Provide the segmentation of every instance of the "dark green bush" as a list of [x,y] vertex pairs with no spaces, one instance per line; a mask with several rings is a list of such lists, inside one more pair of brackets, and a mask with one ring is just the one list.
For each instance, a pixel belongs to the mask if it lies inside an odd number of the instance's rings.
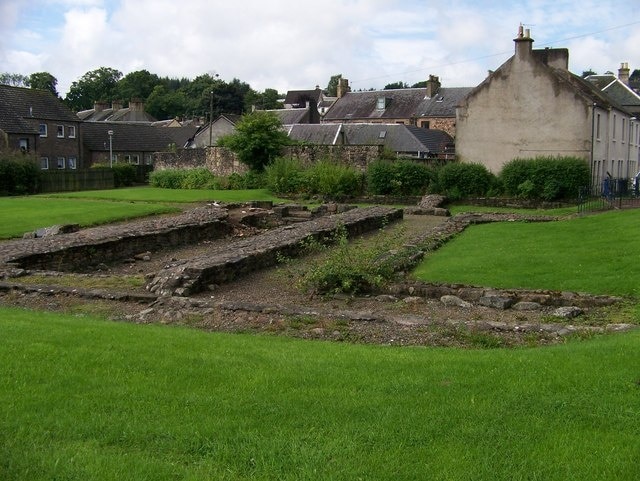
[[23,195],[36,193],[38,189],[41,172],[37,163],[34,157],[20,153],[4,153],[0,155],[0,195],[4,196],[9,195]]
[[265,167],[266,186],[273,194],[291,194],[300,192],[303,182],[303,175],[304,169],[300,160],[295,158],[283,158],[281,157],[276,159],[270,164]]
[[453,162],[443,165],[437,172],[437,179],[435,184],[430,190],[435,193],[438,193],[446,196],[452,200],[456,200],[469,197],[485,196],[490,192],[496,189],[498,182],[497,178],[483,164]]
[[184,173],[181,184],[181,189],[213,189],[217,188],[215,175],[205,168],[197,168],[193,169],[188,169],[183,171]]
[[115,187],[132,186],[135,182],[137,174],[137,170],[135,166],[127,163],[117,163],[113,165],[114,179],[114,183]]
[[248,189],[256,189],[263,188],[266,184],[265,176],[264,173],[260,173],[253,171],[249,171],[243,174],[233,173],[228,178],[228,188],[233,190]]
[[547,201],[577,198],[579,188],[589,184],[590,180],[589,166],[584,159],[576,157],[539,157],[527,159],[515,159],[505,165],[499,175],[506,194],[525,198],[545,200]]
[[394,195],[398,196],[421,195],[425,193],[435,178],[435,171],[429,167],[420,163],[407,160],[392,161],[378,160],[369,165],[367,172],[367,181],[369,193],[375,195]]
[[172,189],[180,189],[185,175],[185,171],[180,169],[167,169],[163,170],[154,170],[149,177],[150,185],[154,187]]
[[304,187],[307,192],[312,195],[317,194],[338,200],[359,195],[362,191],[363,181],[363,176],[354,168],[326,160],[322,160],[305,171],[303,176],[304,180]]

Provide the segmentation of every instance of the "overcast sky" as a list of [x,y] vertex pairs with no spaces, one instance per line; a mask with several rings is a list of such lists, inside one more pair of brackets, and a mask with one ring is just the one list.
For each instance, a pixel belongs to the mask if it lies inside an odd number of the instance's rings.
[[205,73],[218,74],[225,82],[237,78],[259,91],[272,87],[280,92],[326,87],[331,75],[342,74],[354,89],[383,88],[386,84],[401,81],[411,84],[427,79],[430,73],[439,76],[444,87],[475,86],[513,54],[513,41],[520,23],[531,30],[535,48],[569,47],[570,70],[578,75],[589,68],[599,73],[618,70],[621,62],[628,62],[632,71],[640,66],[640,0],[529,0],[525,1],[445,0],[180,0],[0,0],[0,72],[27,74],[46,70],[58,79],[58,92],[65,97],[72,82],[98,67],[112,67],[126,74],[143,68],[161,76],[194,78]]

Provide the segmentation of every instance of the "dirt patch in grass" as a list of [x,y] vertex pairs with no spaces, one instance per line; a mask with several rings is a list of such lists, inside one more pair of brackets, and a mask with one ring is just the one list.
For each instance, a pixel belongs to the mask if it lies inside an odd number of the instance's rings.
[[[618,314],[615,308],[590,310],[577,322],[551,316],[553,308],[543,308],[530,311],[505,310],[475,305],[465,307],[447,306],[439,300],[412,296],[371,295],[319,297],[303,293],[296,286],[298,273],[311,261],[308,257],[248,275],[228,284],[212,286],[210,290],[188,298],[151,298],[142,284],[166,265],[177,260],[199,257],[224,246],[232,239],[257,234],[259,229],[236,224],[232,236],[175,249],[144,253],[136,259],[108,266],[94,275],[78,274],[38,273],[10,280],[23,287],[0,291],[0,304],[66,312],[76,316],[95,315],[126,322],[171,324],[213,331],[262,333],[268,335],[284,335],[301,338],[390,345],[451,346],[490,348],[514,346],[531,346],[562,342],[571,337],[587,337],[613,329]],[[403,228],[408,239],[444,222],[446,218],[420,215],[405,215],[404,221],[392,228]]]

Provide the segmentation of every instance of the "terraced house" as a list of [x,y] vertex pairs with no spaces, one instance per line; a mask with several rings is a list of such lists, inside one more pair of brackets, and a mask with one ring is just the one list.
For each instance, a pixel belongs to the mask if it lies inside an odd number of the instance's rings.
[[549,48],[534,50],[529,31],[520,27],[515,43],[515,54],[492,73],[464,99],[457,111],[456,153],[461,161],[480,163],[497,174],[506,163],[516,158],[533,158],[543,156],[573,156],[583,158],[591,167],[593,187],[601,186],[605,179],[616,179],[624,185],[637,174],[640,139],[640,125],[635,115],[640,104],[630,97],[637,97],[634,92],[610,79],[584,79],[568,71],[569,51],[563,48]]
[[66,169],[75,170],[82,167],[81,152],[82,141],[80,129],[80,119],[49,91],[0,85],[0,145],[11,150],[18,150],[36,155],[43,170],[56,169],[61,170]]

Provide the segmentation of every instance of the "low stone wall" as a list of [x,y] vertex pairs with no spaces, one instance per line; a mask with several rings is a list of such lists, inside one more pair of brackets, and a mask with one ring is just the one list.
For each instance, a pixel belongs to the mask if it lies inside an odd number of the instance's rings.
[[147,286],[148,290],[162,296],[187,296],[205,290],[208,286],[227,282],[251,272],[275,265],[279,255],[295,257],[303,250],[302,241],[310,237],[322,242],[329,238],[340,226],[344,226],[351,237],[380,228],[390,222],[400,220],[403,215],[403,210],[378,206],[351,210],[346,212],[274,229],[263,234],[235,241],[226,248],[192,260],[179,262],[169,266],[157,274]]
[[[182,149],[175,152],[159,152],[154,154],[154,166],[155,170],[207,168],[216,176],[228,176],[234,173],[242,174],[250,170],[247,166],[238,160],[238,156],[228,149],[223,147],[214,146],[209,148],[199,149]],[[361,146],[327,145],[300,145],[286,147],[283,152],[283,157],[294,157],[300,159],[304,165],[308,166],[324,159],[330,159],[343,164],[351,166],[361,171],[366,171],[368,165],[380,157],[383,147],[376,145]]]
[[199,242],[203,240],[223,237],[231,231],[231,226],[226,221],[228,214],[226,209],[213,206],[205,206],[174,216],[167,216],[141,220],[125,224],[91,228],[68,234],[41,238],[16,240],[3,243],[0,255],[0,263],[9,264],[26,269],[65,271],[85,271],[94,269],[100,264],[126,259],[142,252]]

